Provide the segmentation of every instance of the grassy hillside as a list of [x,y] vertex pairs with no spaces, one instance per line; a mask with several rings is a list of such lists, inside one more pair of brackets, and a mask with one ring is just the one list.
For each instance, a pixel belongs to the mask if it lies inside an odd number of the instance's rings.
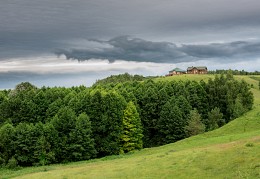
[[[12,177],[25,178],[112,178],[260,178],[260,91],[256,89],[251,89],[255,97],[254,109],[249,112],[219,129],[183,140],[175,143],[159,147],[147,149],[124,155],[105,157],[105,158],[73,163],[62,165],[54,165],[42,167],[33,167],[21,169],[17,171],[4,170],[0,170],[0,178],[8,178]],[[209,79],[210,75],[196,75],[188,78],[191,79]],[[246,81],[255,86],[258,82],[248,77],[244,77]],[[187,78],[182,75],[175,78]],[[175,77],[169,77],[168,80]]]

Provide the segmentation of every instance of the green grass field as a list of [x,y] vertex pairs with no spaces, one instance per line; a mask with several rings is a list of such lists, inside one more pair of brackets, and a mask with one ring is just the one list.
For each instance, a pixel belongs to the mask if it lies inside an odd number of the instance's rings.
[[[239,79],[244,78],[249,84],[253,84],[254,88],[252,91],[255,97],[253,110],[236,119],[219,129],[179,141],[175,143],[155,148],[145,149],[128,154],[116,156],[111,156],[100,159],[78,162],[67,164],[25,168],[14,171],[4,169],[0,170],[0,178],[10,178],[14,177],[21,178],[65,178],[156,178],[197,178],[195,179],[206,178],[260,178],[260,91],[256,88],[259,82],[247,76],[235,76]],[[194,76],[187,75],[156,79],[157,80],[178,80],[187,78],[194,80],[208,79],[214,76],[208,75],[196,75]]]

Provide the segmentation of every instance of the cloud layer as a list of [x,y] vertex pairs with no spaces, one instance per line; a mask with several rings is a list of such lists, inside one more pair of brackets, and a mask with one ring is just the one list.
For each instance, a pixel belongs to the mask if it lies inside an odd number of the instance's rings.
[[[118,60],[144,62],[167,63],[171,63],[190,62],[195,61],[201,59],[207,59],[225,61],[236,61],[242,59],[252,60],[256,57],[260,55],[260,41],[238,41],[226,43],[213,43],[201,45],[195,44],[193,45],[189,44],[185,44],[177,45],[173,43],[169,42],[155,42],[144,40],[140,38],[132,38],[128,36],[120,36],[112,39],[111,40],[105,41],[94,39],[89,40],[101,44],[99,48],[75,49],[61,49],[56,51],[57,56],[65,55],[67,59],[75,59],[81,61],[92,59],[107,59],[111,62]],[[104,47],[100,47],[103,43]]]
[[[94,38],[99,39],[109,39],[121,35],[129,35],[153,41],[162,41],[178,43],[190,43],[220,41],[235,41],[258,37],[260,36],[260,0],[220,0],[216,1],[202,0],[133,0],[129,1],[115,0],[45,0],[14,0],[12,1],[2,1],[0,8],[0,60],[4,58],[27,56],[35,56],[47,53],[52,53],[56,48],[64,49],[71,48],[65,43],[75,40]],[[166,53],[171,59],[173,54],[166,51]],[[181,55],[175,53],[173,57]]]

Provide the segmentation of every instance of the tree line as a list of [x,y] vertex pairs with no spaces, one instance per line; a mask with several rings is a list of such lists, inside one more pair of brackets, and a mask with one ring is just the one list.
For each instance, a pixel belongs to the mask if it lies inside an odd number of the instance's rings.
[[208,74],[225,74],[232,73],[234,75],[260,75],[260,72],[258,71],[250,72],[243,70],[230,70],[232,69],[226,70],[222,69],[218,69],[216,70],[208,71]]
[[53,163],[60,163],[83,160],[125,153],[147,147],[159,146],[180,140],[184,138],[220,127],[251,109],[253,104],[253,96],[248,85],[245,81],[237,81],[230,74],[217,76],[207,82],[185,81],[155,82],[151,79],[143,81],[132,80],[122,82],[121,78],[118,82],[97,84],[89,88],[82,86],[68,88],[58,87],[46,87],[38,88],[27,82],[18,84],[15,89],[0,91],[0,165],[11,168],[17,166],[47,165]]

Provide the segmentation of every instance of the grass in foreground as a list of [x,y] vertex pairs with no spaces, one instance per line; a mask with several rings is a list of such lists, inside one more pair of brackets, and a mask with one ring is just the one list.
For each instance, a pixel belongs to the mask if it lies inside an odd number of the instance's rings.
[[105,158],[67,164],[25,168],[17,171],[7,170],[0,170],[0,178],[9,178],[13,177],[24,178],[110,178],[260,178],[260,91],[252,88],[255,98],[254,108],[243,116],[216,130],[196,136],[182,140],[178,142],[155,148],[146,149],[133,153],[124,155],[105,157]]

